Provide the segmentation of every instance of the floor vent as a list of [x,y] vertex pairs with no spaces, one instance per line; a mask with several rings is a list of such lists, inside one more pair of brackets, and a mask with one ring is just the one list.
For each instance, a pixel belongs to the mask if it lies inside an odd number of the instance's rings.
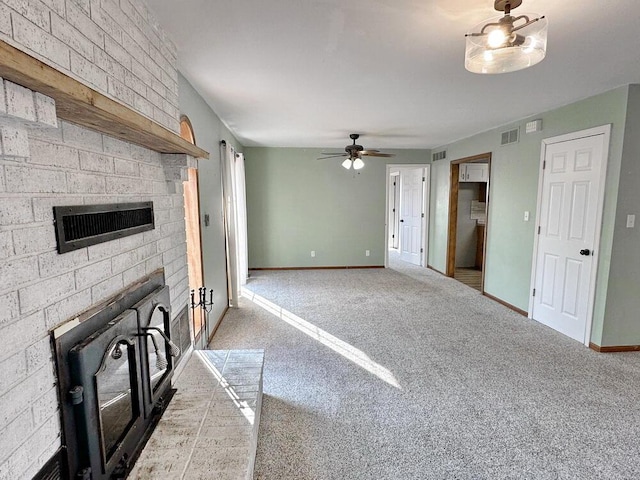
[[443,151],[435,153],[432,154],[432,161],[437,161],[446,159],[446,150]]
[[501,133],[501,144],[502,146],[510,144],[517,143],[519,140],[519,128],[518,128],[505,132]]
[[132,203],[99,205],[68,206],[53,207],[58,252],[63,253],[149,230],[154,229],[154,219],[153,202]]

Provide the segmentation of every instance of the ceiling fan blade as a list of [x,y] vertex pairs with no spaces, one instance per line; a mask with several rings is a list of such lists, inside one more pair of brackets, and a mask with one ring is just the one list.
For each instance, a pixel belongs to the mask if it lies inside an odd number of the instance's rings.
[[362,152],[360,153],[364,156],[384,157],[392,157],[396,156],[394,154],[376,153],[366,153]]
[[371,149],[365,149],[367,150],[362,150],[360,153],[364,155],[371,155],[372,153],[376,153],[380,152],[379,150]]
[[321,152],[321,155],[331,155],[333,156],[344,155],[348,154],[345,152]]
[[335,154],[337,155],[333,155],[322,157],[317,158],[317,160],[330,159],[330,158],[345,157],[345,154]]

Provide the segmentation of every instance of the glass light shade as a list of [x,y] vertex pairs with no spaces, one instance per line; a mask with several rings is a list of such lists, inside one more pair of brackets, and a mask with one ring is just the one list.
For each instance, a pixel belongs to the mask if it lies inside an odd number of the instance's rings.
[[351,158],[347,158],[342,162],[342,166],[346,169],[350,169],[352,164],[352,162]]
[[[527,26],[513,32],[511,41],[505,45],[491,46],[496,44],[500,33],[492,33],[501,29],[497,27],[485,28],[485,35],[468,34],[466,38],[465,67],[469,72],[484,74],[496,74],[517,71],[534,65],[543,60],[546,54],[548,21],[536,14],[523,14],[532,19],[540,18]],[[485,25],[492,23],[498,24],[501,17],[496,17],[481,23],[471,31],[475,33],[481,32]]]
[[498,48],[502,46],[506,42],[507,38],[506,34],[503,29],[495,28],[488,34],[487,39],[487,44],[492,48]]
[[353,165],[354,170],[358,170],[364,167],[365,164],[364,163],[362,159],[358,158],[354,160]]

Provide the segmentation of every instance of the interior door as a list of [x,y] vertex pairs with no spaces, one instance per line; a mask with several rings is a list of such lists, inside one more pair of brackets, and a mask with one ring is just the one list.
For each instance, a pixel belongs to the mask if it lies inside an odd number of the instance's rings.
[[587,330],[592,284],[592,270],[597,264],[594,250],[600,206],[599,195],[599,179],[603,172],[605,149],[605,135],[601,134],[547,145],[545,149],[539,224],[539,232],[532,317],[541,322],[576,340],[584,342],[588,334]]
[[423,197],[423,168],[407,168],[400,171],[401,205],[400,226],[401,260],[417,265],[421,265]]

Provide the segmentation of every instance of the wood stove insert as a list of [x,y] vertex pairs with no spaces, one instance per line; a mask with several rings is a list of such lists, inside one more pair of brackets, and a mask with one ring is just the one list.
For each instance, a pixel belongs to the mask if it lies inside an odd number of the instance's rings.
[[179,348],[171,341],[169,288],[164,284],[164,274],[161,270],[140,281],[109,301],[82,315],[74,328],[54,337],[63,430],[63,439],[70,478],[88,480],[107,480],[125,478],[172,395],[171,382],[174,366],[173,357],[180,354]]

